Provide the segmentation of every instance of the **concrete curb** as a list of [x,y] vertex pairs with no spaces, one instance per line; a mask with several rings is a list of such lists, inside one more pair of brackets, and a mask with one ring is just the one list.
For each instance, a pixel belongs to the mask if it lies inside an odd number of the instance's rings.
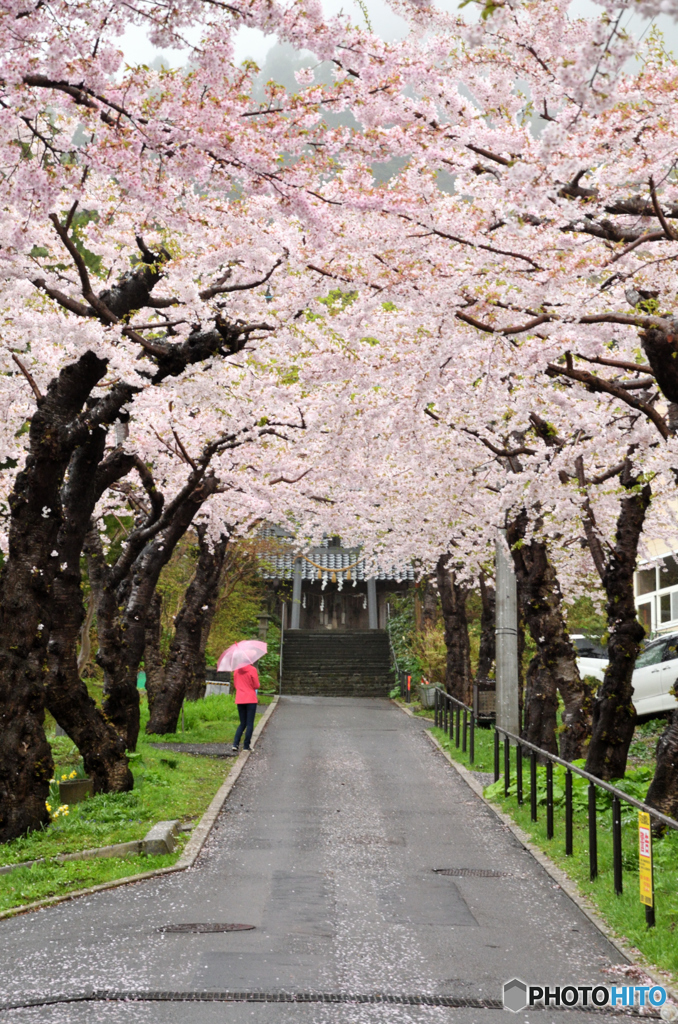
[[[180,858],[175,865],[129,876],[79,890],[75,890],[60,896],[55,896],[0,912],[0,920],[48,907],[77,898],[129,884],[185,870],[193,866],[216,819],[251,753],[243,750],[238,756],[226,779],[211,802],[194,831]],[[280,698],[276,694],[252,734],[252,747],[254,747],[275,709]]]
[[[484,797],[482,786],[466,767],[456,762],[429,730],[425,730],[425,734],[433,745],[473,791],[513,834],[573,902],[629,963],[638,967],[653,981],[664,988],[671,999],[678,1003],[678,992],[670,986],[656,965],[650,964],[640,952],[625,945],[611,928],[600,918],[579,889],[576,882],[557,866],[501,808]],[[408,709],[401,709],[413,717]]]

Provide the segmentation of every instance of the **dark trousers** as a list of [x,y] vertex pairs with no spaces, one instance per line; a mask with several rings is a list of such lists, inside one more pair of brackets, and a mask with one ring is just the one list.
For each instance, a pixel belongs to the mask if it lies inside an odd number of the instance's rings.
[[239,744],[243,731],[245,730],[244,749],[250,749],[250,743],[254,725],[257,703],[248,703],[246,704],[236,704],[240,719],[240,723],[235,735],[233,743],[236,748]]

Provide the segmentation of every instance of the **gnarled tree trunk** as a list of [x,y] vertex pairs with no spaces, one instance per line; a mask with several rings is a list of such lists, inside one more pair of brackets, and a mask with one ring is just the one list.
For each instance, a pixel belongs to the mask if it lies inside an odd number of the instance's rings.
[[77,420],[92,389],[106,372],[106,363],[92,353],[85,353],[77,362],[64,368],[49,386],[30,422],[29,451],[24,469],[18,475],[10,498],[9,555],[0,575],[0,842],[8,841],[50,820],[45,806],[53,764],[43,725],[45,702],[44,678],[55,577],[61,571],[57,540],[63,525],[61,488],[72,453],[89,436],[89,426]]
[[622,499],[617,524],[615,544],[604,568],[603,583],[607,597],[606,606],[609,628],[608,652],[609,662],[602,685],[595,700],[593,710],[593,731],[586,764],[587,771],[606,780],[623,777],[636,720],[636,714],[632,699],[632,676],[644,629],[638,620],[634,597],[634,573],[636,565],[638,545],[651,495],[649,483],[638,487],[638,479],[632,476],[628,460],[620,481],[631,493]]
[[444,635],[447,653],[446,689],[450,695],[463,702],[468,704],[470,700],[472,682],[466,601],[468,596],[468,586],[456,582],[454,570],[447,568],[451,555],[445,554],[439,558],[436,568],[436,576],[444,624]]
[[45,690],[47,707],[81,752],[86,772],[93,779],[95,792],[124,791],[133,788],[133,778],[128,766],[124,743],[90,697],[78,670],[77,643],[85,616],[82,599],[80,557],[91,514],[101,494],[114,481],[125,475],[134,464],[134,458],[117,449],[102,462],[106,432],[100,428],[73,454],[62,492],[64,519],[58,540],[62,568],[54,580]]
[[422,600],[422,611],[421,622],[423,631],[434,628],[437,619],[438,609],[438,592],[433,582],[433,578],[427,577],[425,581],[424,590]]
[[87,548],[92,586],[97,595],[97,614],[99,638],[97,661],[104,670],[104,711],[126,743],[127,750],[135,750],[140,721],[137,682],[139,665],[144,653],[147,613],[162,569],[168,562],[176,546],[204,502],[219,487],[216,477],[208,476],[189,489],[173,509],[166,525],[146,544],[135,558],[121,581],[117,579],[111,567],[106,564],[97,530],[92,530],[88,536]]
[[[562,597],[558,580],[544,541],[535,538],[525,541],[528,524],[527,511],[523,510],[507,527],[507,539],[512,553],[518,585],[518,594],[522,612],[537,648],[537,663],[529,669],[524,711],[525,739],[540,732],[545,749],[553,752],[555,745],[555,718],[550,711],[559,690],[564,704],[560,751],[562,757],[570,761],[584,756],[591,731],[592,696],[588,684],[579,677],[575,651],[566,628],[562,611]],[[547,733],[553,723],[553,736]]]
[[208,599],[215,602],[229,538],[222,536],[212,550],[206,536],[206,527],[202,525],[197,528],[200,553],[194,576],[186,592],[183,604],[175,620],[175,633],[171,646],[162,688],[156,695],[151,716],[146,727],[146,733],[175,733],[183,700],[194,673],[202,639],[204,616],[208,609]]
[[165,666],[162,658],[161,647],[161,630],[162,596],[156,589],[147,613],[145,632],[144,661],[146,680],[146,688],[149,712],[152,715],[155,698],[162,688],[165,675]]
[[476,681],[480,685],[487,685],[493,681],[496,658],[496,595],[495,588],[486,582],[484,574],[481,573],[479,581],[481,598],[481,629]]
[[[678,820],[678,709],[672,713],[668,724],[658,741],[656,752],[656,765],[655,774],[647,794],[646,803],[668,816]],[[655,832],[664,831],[660,826],[655,826]]]
[[540,652],[538,650],[528,664],[524,702],[523,726],[521,734],[522,738],[548,752],[557,755],[559,751],[556,737],[558,701],[554,675],[544,667]]

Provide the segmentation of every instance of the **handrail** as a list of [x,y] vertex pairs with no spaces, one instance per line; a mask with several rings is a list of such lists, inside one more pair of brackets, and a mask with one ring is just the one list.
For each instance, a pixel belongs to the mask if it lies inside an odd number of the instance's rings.
[[672,829],[678,830],[678,822],[649,805],[627,794],[623,791],[565,760],[533,744],[498,726],[495,726],[495,731],[510,739],[514,740],[521,747],[527,748],[593,783],[620,799],[651,815]]
[[435,688],[448,700],[459,706],[461,708],[468,711],[469,713],[473,713],[473,709],[469,706],[464,704],[464,703],[451,695],[438,684],[434,684]]

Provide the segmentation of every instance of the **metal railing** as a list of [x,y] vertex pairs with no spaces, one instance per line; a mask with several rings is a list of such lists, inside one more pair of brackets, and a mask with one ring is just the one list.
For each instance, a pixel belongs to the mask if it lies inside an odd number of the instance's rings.
[[[678,822],[643,802],[625,793],[613,785],[509,732],[500,728],[494,728],[494,778],[496,783],[500,778],[500,756],[501,736],[503,736],[503,760],[504,794],[508,797],[511,784],[511,762],[510,747],[514,745],[515,761],[516,794],[518,806],[523,805],[523,754],[529,750],[530,766],[530,815],[533,822],[538,821],[537,759],[546,759],[546,830],[548,839],[554,838],[554,809],[553,764],[565,768],[565,855],[573,855],[574,836],[573,774],[588,780],[587,824],[590,881],[594,881],[598,875],[597,788],[612,794],[612,841],[614,888],[616,894],[621,895],[623,891],[622,823],[621,806],[623,802],[636,808],[668,828],[678,831]],[[655,923],[655,907],[645,905],[646,923],[651,928]],[[651,835],[650,831],[650,862],[651,858]]]
[[469,761],[472,765],[475,760],[475,731],[476,719],[472,709],[437,686],[435,691],[434,714],[434,724],[448,733],[450,741],[454,742],[457,749],[461,746],[462,752],[466,753],[468,748]]

